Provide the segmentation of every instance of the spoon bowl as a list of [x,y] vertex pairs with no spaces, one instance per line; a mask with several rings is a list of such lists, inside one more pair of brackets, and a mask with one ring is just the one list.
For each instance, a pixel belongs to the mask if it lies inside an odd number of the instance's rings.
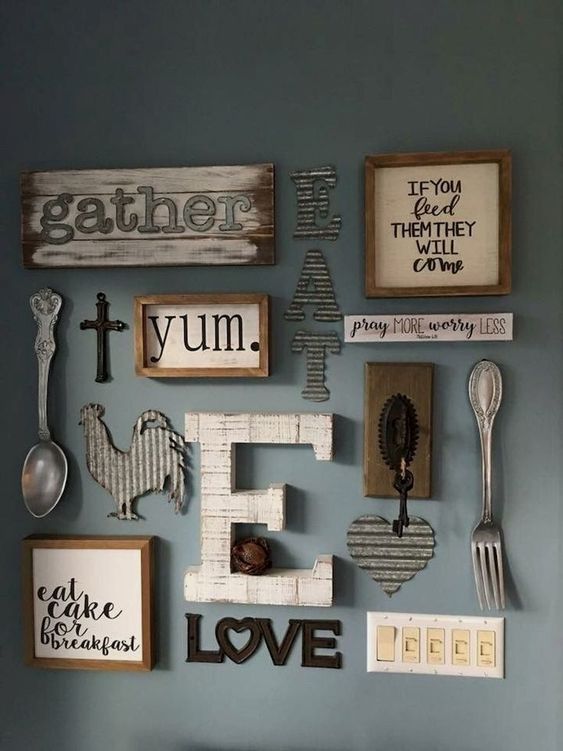
[[51,512],[60,499],[65,488],[68,472],[68,464],[67,459],[61,448],[54,441],[40,441],[29,450],[23,465],[21,483],[23,497],[26,508],[35,518],[42,518]]

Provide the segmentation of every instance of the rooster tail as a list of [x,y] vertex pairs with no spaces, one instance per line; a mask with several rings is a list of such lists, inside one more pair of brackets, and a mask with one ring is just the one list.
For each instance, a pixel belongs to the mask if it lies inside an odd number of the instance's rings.
[[170,447],[175,460],[172,464],[172,470],[170,474],[169,495],[169,500],[174,502],[174,509],[177,514],[180,511],[184,502],[185,476],[186,472],[185,457],[185,444],[183,439],[180,435],[172,433],[170,436]]

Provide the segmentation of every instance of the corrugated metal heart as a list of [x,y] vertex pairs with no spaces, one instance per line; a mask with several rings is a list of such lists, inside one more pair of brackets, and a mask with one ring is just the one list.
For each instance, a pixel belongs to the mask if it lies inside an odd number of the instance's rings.
[[389,596],[393,595],[403,583],[414,577],[418,572],[426,567],[427,563],[433,556],[435,542],[434,531],[426,521],[417,517],[410,517],[410,526],[404,529],[401,539],[393,532],[391,523],[379,516],[366,515],[357,519],[350,525],[347,536],[347,543],[350,555],[357,565],[368,572]]

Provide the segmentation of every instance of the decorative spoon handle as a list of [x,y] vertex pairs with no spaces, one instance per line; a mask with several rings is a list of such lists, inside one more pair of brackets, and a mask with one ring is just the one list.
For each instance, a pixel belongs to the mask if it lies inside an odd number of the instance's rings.
[[30,304],[38,329],[35,345],[35,351],[38,361],[38,388],[39,436],[40,440],[51,440],[47,419],[47,400],[50,363],[56,348],[54,330],[62,304],[62,297],[48,288],[43,288],[30,297]]
[[492,469],[491,465],[492,427],[502,399],[502,377],[498,366],[491,361],[481,360],[472,370],[469,381],[469,397],[478,425],[481,441],[483,500],[482,521],[488,522],[492,521],[492,498],[491,481]]

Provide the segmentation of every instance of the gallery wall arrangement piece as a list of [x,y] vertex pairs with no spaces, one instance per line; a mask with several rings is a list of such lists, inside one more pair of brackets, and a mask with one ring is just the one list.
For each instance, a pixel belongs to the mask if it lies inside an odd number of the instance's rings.
[[26,172],[21,176],[23,264],[27,268],[58,267],[179,266],[204,265],[249,265],[274,263],[274,165],[268,163],[256,165],[138,169]]
[[381,587],[386,594],[391,596],[398,591],[403,584],[411,579],[420,571],[424,569],[434,554],[435,538],[433,529],[425,520],[418,517],[411,517],[409,526],[404,529],[401,536],[397,536],[392,524],[381,516],[365,515],[353,521],[348,530],[347,537],[347,544],[350,556],[359,567],[367,572]]
[[293,337],[291,344],[291,351],[298,354],[305,353],[306,361],[306,383],[301,392],[303,399],[316,402],[327,401],[330,397],[330,392],[326,385],[326,362],[328,354],[339,354],[341,350],[341,342],[337,332],[330,330],[325,332],[298,330]]
[[81,408],[80,423],[83,427],[86,445],[86,463],[92,478],[111,494],[117,510],[109,515],[121,520],[134,520],[141,518],[133,511],[133,503],[139,497],[147,493],[167,491],[169,501],[174,501],[174,510],[178,514],[184,502],[186,469],[184,439],[172,430],[169,419],[161,412],[154,410],[147,410],[141,414],[134,425],[130,449],[122,451],[113,445],[111,435],[103,420],[104,406],[97,404],[88,404]]
[[37,333],[34,347],[38,365],[38,405],[39,427],[38,432],[39,442],[32,446],[25,459],[22,470],[21,485],[24,502],[28,511],[37,518],[41,518],[50,513],[59,501],[65,489],[68,472],[68,464],[66,456],[60,446],[52,440],[47,417],[49,375],[51,362],[56,349],[55,328],[62,305],[62,297],[49,288],[43,288],[31,296],[30,305],[37,327]]
[[340,232],[342,221],[340,216],[331,216],[329,208],[330,200],[330,191],[336,186],[337,178],[336,171],[333,166],[324,166],[305,170],[298,170],[291,172],[290,176],[296,187],[297,193],[297,225],[293,237],[299,239],[337,240]]
[[501,295],[511,292],[511,154],[507,150],[440,153],[388,154],[365,157],[365,293],[367,297],[415,297],[461,295]]
[[275,484],[264,490],[235,490],[234,456],[236,443],[297,444],[311,444],[317,461],[328,461],[332,459],[333,435],[333,416],[329,414],[243,413],[187,413],[185,423],[185,441],[201,445],[201,565],[188,567],[184,580],[185,600],[195,602],[224,602],[280,605],[331,606],[333,594],[333,568],[332,555],[317,555],[312,569],[270,569],[258,577],[231,571],[231,553],[235,538],[235,524],[265,524],[269,531],[282,531],[285,526],[285,485]]
[[411,400],[404,394],[396,393],[388,398],[384,404],[379,419],[379,450],[382,458],[393,474],[393,487],[399,495],[400,502],[398,518],[394,521],[392,527],[398,537],[402,537],[403,529],[409,526],[410,521],[407,510],[407,498],[415,483],[415,478],[409,467],[412,463],[416,453],[420,430],[415,408]]
[[292,321],[301,321],[305,319],[304,305],[314,305],[313,317],[315,321],[324,322],[342,321],[342,312],[337,302],[327,263],[321,251],[315,249],[307,251],[298,282],[291,302],[284,315],[285,320]]
[[231,571],[250,575],[260,576],[272,567],[271,553],[270,546],[267,540],[261,536],[257,538],[246,538],[242,540],[237,540],[231,550]]
[[23,596],[26,663],[36,667],[81,669],[149,671],[154,665],[153,631],[153,537],[37,536],[23,539]]
[[262,294],[183,294],[141,296],[135,297],[135,362],[137,375],[149,377],[267,377],[269,373],[269,296]]
[[97,339],[97,365],[95,381],[99,383],[107,382],[110,379],[108,361],[108,344],[107,342],[109,331],[115,331],[119,332],[124,330],[126,324],[119,320],[111,321],[108,314],[109,302],[106,298],[106,294],[101,292],[97,294],[97,300],[96,304],[97,316],[95,320],[85,320],[80,323],[80,330],[95,330]]
[[481,470],[482,482],[482,513],[480,521],[474,529],[471,538],[472,558],[476,588],[480,607],[503,609],[505,604],[502,533],[500,526],[493,518],[492,489],[492,428],[502,400],[502,378],[500,370],[496,364],[487,360],[481,360],[472,370],[469,380],[469,399],[475,415],[480,437],[482,466]]
[[[386,429],[394,424],[391,419],[388,426],[384,426],[382,421],[386,421],[385,408],[391,405],[391,400],[398,395],[405,398],[408,409],[401,411],[399,402],[394,418],[402,418],[416,414],[416,440],[413,446],[404,445],[403,449],[408,452],[404,469],[408,467],[413,479],[413,488],[408,491],[411,498],[429,498],[431,494],[432,397],[433,365],[428,363],[365,363],[364,445],[364,495],[374,497],[397,498],[396,474],[401,468],[400,446],[392,468],[388,463],[389,456],[382,450],[381,429],[389,436],[393,437],[393,431]],[[401,427],[406,433],[397,430],[397,436],[407,441],[414,438],[407,430],[414,427],[409,421],[408,426],[403,420]]]
[[[236,664],[241,664],[254,655],[264,641],[274,666],[282,666],[286,664],[300,632],[302,637],[302,652],[301,665],[305,667],[328,668],[342,668],[342,653],[327,654],[325,650],[334,650],[337,645],[335,637],[342,634],[342,624],[338,620],[304,620],[290,619],[287,629],[280,642],[277,638],[270,619],[247,617],[239,620],[228,617],[218,621],[215,628],[215,636],[218,646],[218,650],[202,650],[200,644],[200,623],[202,616],[198,614],[186,613],[188,638],[186,662],[222,663],[226,657]],[[241,646],[236,646],[230,638],[230,631],[238,634],[248,632],[247,642]],[[333,633],[330,637],[318,635],[322,631]],[[324,650],[319,655],[318,650]]]
[[409,342],[413,341],[430,342],[443,341],[447,342],[456,341],[464,342],[481,341],[513,341],[513,313],[477,313],[475,314],[430,314],[386,315],[364,315],[344,316],[345,341],[358,343],[369,342],[379,343],[390,342]]

